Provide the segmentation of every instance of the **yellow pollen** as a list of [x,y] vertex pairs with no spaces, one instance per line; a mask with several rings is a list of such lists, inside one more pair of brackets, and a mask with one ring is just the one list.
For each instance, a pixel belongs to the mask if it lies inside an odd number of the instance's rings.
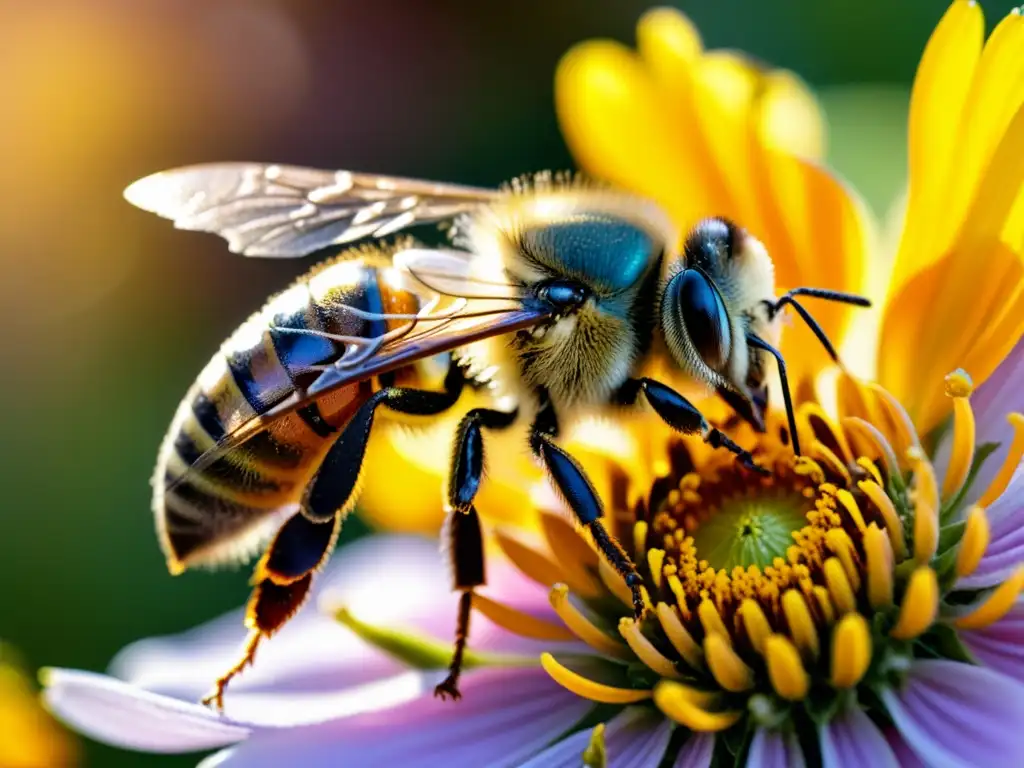
[[661,549],[649,549],[647,555],[647,559],[653,582],[656,587],[660,588],[662,585],[662,571],[665,559],[665,551]]
[[727,638],[719,634],[708,634],[704,641],[704,648],[707,665],[715,679],[723,689],[730,692],[737,693],[749,690],[754,684],[754,676],[753,672],[734,651]]
[[790,589],[782,595],[781,604],[790,632],[797,646],[811,659],[816,658],[820,650],[818,634],[814,621],[804,597],[798,590]]
[[1005,581],[989,594],[987,598],[979,606],[969,613],[956,619],[953,623],[959,630],[973,630],[986,627],[1004,617],[1013,606],[1024,585],[1024,565],[1022,565]]
[[648,699],[652,696],[652,690],[640,690],[619,688],[594,681],[579,674],[565,667],[550,654],[545,652],[541,654],[540,660],[543,668],[554,681],[571,692],[583,698],[600,703],[613,704],[629,704]]
[[[865,527],[865,522],[862,514],[854,498],[850,492],[845,489],[838,489],[836,493],[836,497],[850,516],[859,531],[863,531]],[[852,486],[852,479],[850,483]]]
[[892,501],[879,484],[869,481],[860,481],[858,486],[872,502],[882,515],[894,554],[897,561],[901,561],[907,557],[907,548],[902,524]]
[[814,585],[812,589],[812,594],[825,623],[830,624],[835,621],[835,610],[828,589],[820,585]]
[[830,594],[839,614],[843,615],[856,610],[856,598],[841,562],[835,556],[826,560],[823,567],[824,576]]
[[956,561],[956,574],[961,577],[967,576],[975,571],[982,558],[990,540],[990,531],[985,509],[975,504],[969,510],[966,517],[966,526],[958,549]]
[[547,588],[556,583],[565,581],[565,577],[560,567],[543,553],[531,545],[527,543],[509,528],[503,526],[497,528],[494,533],[498,544],[504,553],[521,572],[536,582]]
[[574,640],[574,636],[566,627],[535,617],[477,593],[473,598],[473,608],[495,624],[513,633],[521,636],[543,641],[562,642]]
[[619,632],[637,657],[648,667],[663,678],[681,679],[682,675],[677,670],[673,662],[658,651],[648,638],[643,635],[639,627],[633,619],[623,617],[619,623]]
[[707,635],[717,634],[724,638],[726,642],[730,642],[730,635],[716,607],[710,600],[705,598],[698,607],[698,615],[703,626],[704,630]]
[[953,398],[962,399],[969,398],[974,389],[973,381],[967,372],[960,368],[948,374],[947,374],[944,380],[945,386],[945,393],[948,397]]
[[617,640],[611,637],[596,626],[582,613],[575,607],[569,599],[569,590],[565,584],[556,584],[549,593],[550,604],[572,634],[585,643],[600,653],[616,658],[627,660],[632,658],[632,653]]
[[929,567],[921,565],[917,567],[910,576],[900,609],[898,620],[890,633],[892,637],[902,640],[909,640],[917,637],[928,629],[933,624],[938,610],[939,590],[936,572]]
[[634,523],[633,534],[633,538],[635,558],[638,561],[642,560],[647,547],[646,543],[649,529],[648,522],[641,520]]
[[811,452],[834,472],[842,477],[846,485],[852,484],[852,479],[848,470],[841,460],[837,457],[833,451],[819,441],[816,441],[811,444]]
[[1004,492],[1024,455],[1024,414],[1015,412],[1007,416],[1008,421],[1014,429],[1014,436],[1001,468],[977,503],[984,507],[988,507]]
[[596,598],[604,592],[603,586],[593,573],[598,565],[599,558],[597,553],[586,540],[583,533],[579,532],[559,513],[543,512],[540,517],[543,532],[552,552],[557,554],[558,563],[562,570],[566,582],[575,593],[584,598]]
[[654,691],[654,703],[667,717],[689,729],[696,732],[716,732],[724,730],[738,722],[743,713],[739,711],[710,711],[706,708],[715,702],[715,698],[702,691],[698,691],[678,682],[665,680],[658,683]]
[[968,397],[973,388],[969,377],[962,369],[946,376],[946,394],[953,398],[954,414],[953,440],[950,458],[943,482],[942,499],[949,500],[955,498],[967,479],[975,452],[976,430],[974,414]]
[[802,665],[800,656],[796,648],[790,640],[784,636],[776,634],[767,638],[765,642],[765,656],[769,679],[773,687],[780,697],[790,701],[801,701],[806,695],[809,688],[809,677]]
[[826,533],[826,542],[829,548],[840,560],[852,587],[855,592],[860,591],[861,581],[860,569],[857,562],[858,555],[852,540],[847,532],[841,528],[833,528]]
[[763,655],[764,651],[764,641],[772,632],[770,625],[759,603],[751,598],[745,598],[740,605],[739,612],[747,635],[755,651]]
[[843,617],[835,627],[832,637],[832,649],[831,682],[835,688],[852,688],[858,684],[868,669],[871,659],[872,648],[870,630],[866,619],[860,613],[850,613]]
[[854,417],[843,418],[841,424],[849,434],[856,439],[860,453],[882,459],[886,466],[886,471],[889,476],[893,476],[899,472],[899,466],[895,452],[888,440],[876,426],[862,419]]
[[863,542],[865,553],[867,576],[867,597],[872,608],[879,609],[892,605],[894,588],[893,577],[894,559],[889,537],[873,522],[864,533]]
[[862,456],[857,458],[855,464],[870,475],[874,482],[881,486],[883,483],[883,479],[875,463],[866,457]]
[[682,623],[675,608],[661,601],[656,607],[656,612],[663,629],[671,644],[689,666],[699,670],[705,667],[702,649]]

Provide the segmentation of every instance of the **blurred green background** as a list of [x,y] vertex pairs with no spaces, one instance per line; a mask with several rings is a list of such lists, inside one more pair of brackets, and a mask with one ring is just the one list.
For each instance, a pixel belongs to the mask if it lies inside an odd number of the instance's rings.
[[[246,259],[231,255],[216,238],[183,232],[122,202],[121,191],[129,181],[156,170],[199,161],[254,159],[354,169],[488,185],[529,170],[570,167],[552,108],[552,74],[559,56],[574,42],[599,35],[632,43],[635,20],[651,4],[634,0],[530,0],[526,2],[243,0],[82,0],[81,2],[0,3],[0,191],[0,395],[4,404],[0,430],[0,584],[0,637],[17,646],[31,663],[102,670],[119,647],[140,636],[179,631],[243,602],[247,572],[168,576],[153,534],[148,483],[158,444],[178,400],[220,341],[268,296],[309,265]],[[694,0],[678,4],[698,23],[709,47],[739,47],[774,65],[796,69],[819,91],[830,120],[830,158],[883,214],[904,177],[906,101],[917,58],[947,3],[852,0],[812,3],[801,0]],[[91,766],[193,766],[195,758],[139,756],[87,744],[83,760]],[[1009,11],[1009,3],[985,3],[989,23]]]

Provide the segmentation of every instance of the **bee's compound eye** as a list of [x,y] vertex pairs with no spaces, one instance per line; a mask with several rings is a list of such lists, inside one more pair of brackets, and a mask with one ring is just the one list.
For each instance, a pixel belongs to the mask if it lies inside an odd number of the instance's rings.
[[[723,370],[729,359],[731,348],[731,329],[722,298],[717,289],[704,273],[696,269],[684,269],[669,282],[664,299],[663,312],[666,333],[670,340],[681,331],[690,341],[706,364],[715,371]],[[674,323],[681,324],[681,328],[668,327]]]

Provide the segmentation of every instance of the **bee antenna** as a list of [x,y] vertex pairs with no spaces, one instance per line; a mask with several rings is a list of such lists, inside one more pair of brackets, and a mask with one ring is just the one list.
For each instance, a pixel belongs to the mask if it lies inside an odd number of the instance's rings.
[[794,452],[797,456],[801,455],[796,425],[794,408],[784,359],[781,353],[774,347],[756,335],[749,332],[746,337],[749,344],[769,353],[776,359],[781,382],[790,433]]
[[871,307],[870,299],[858,295],[824,289],[801,287],[790,290],[774,302],[767,302],[769,319],[773,319],[778,312],[788,305],[793,307],[820,342],[833,361],[842,366],[842,364],[833,345],[819,324],[805,307],[796,300],[796,296],[806,296],[863,307]]

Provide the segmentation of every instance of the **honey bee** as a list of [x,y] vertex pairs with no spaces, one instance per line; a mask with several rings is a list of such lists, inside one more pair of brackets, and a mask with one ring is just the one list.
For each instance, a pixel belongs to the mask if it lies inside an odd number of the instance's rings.
[[[867,306],[865,298],[806,287],[775,297],[772,260],[756,237],[723,218],[708,219],[682,234],[658,204],[623,190],[543,174],[494,190],[356,173],[259,164],[212,164],[172,170],[143,178],[125,190],[130,203],[174,221],[178,228],[216,233],[238,254],[292,258],[429,222],[452,222],[451,248],[425,248],[411,241],[353,248],[311,271],[241,326],[212,359],[181,403],[161,449],[153,482],[156,525],[171,572],[243,557],[271,538],[256,567],[246,621],[251,631],[240,661],[218,679],[206,702],[222,706],[225,687],[252,660],[259,642],[276,631],[299,609],[358,495],[361,467],[377,409],[418,416],[434,416],[454,406],[464,387],[487,385],[495,399],[464,414],[456,431],[447,487],[445,530],[460,607],[450,672],[434,693],[456,699],[474,592],[486,582],[482,530],[474,502],[485,468],[484,433],[524,426],[530,449],[582,526],[631,590],[636,615],[643,614],[641,577],[623,548],[604,527],[602,503],[579,464],[559,444],[559,436],[579,419],[647,404],[670,428],[731,452],[751,471],[762,471],[751,454],[706,420],[699,410],[669,384],[644,374],[655,361],[666,363],[675,380],[702,384],[760,430],[767,401],[766,373],[773,358],[779,371],[794,451],[800,453],[785,365],[778,349],[781,308],[791,304],[835,357],[829,341],[797,297],[803,295]],[[448,353],[444,382],[430,387],[428,365]]]

